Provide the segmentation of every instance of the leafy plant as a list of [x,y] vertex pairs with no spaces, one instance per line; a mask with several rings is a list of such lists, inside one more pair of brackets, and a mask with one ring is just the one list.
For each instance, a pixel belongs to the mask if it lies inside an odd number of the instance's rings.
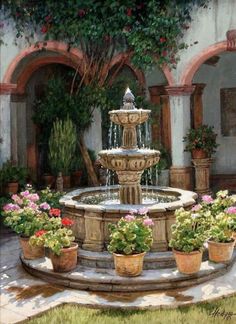
[[232,240],[232,219],[228,213],[222,212],[221,211],[214,219],[211,226],[209,233],[209,240],[212,241],[220,243],[224,243],[231,242]]
[[190,129],[187,134],[183,139],[183,141],[187,143],[185,149],[185,151],[190,151],[190,152],[195,149],[202,149],[210,156],[215,152],[218,145],[216,141],[217,134],[213,131],[213,127],[205,125],[203,125],[195,129]]
[[147,211],[146,209],[140,209],[139,211],[135,211],[131,214],[126,215],[125,217],[120,219],[117,225],[109,224],[110,236],[110,242],[108,246],[108,252],[115,253],[127,255],[136,254],[149,251],[151,247],[153,242],[151,226],[153,225],[153,221],[146,215]]
[[27,177],[28,176],[28,172],[26,168],[20,166],[14,165],[12,161],[9,160],[4,163],[3,164],[0,170],[0,181],[2,184],[3,185],[10,182],[19,182],[20,185],[24,185]]
[[228,208],[224,211],[230,216],[230,226],[229,224],[230,229],[234,232],[236,232],[236,207],[234,206]]
[[208,237],[208,233],[209,227],[212,221],[212,217],[210,212],[200,213],[194,210],[187,211],[183,209],[185,208],[181,208],[175,211],[176,223],[172,225],[172,237],[168,245],[178,251],[189,253],[193,251],[198,251],[203,249],[203,245]]
[[40,202],[43,203],[45,202],[50,205],[51,208],[55,208],[60,209],[61,207],[60,203],[59,202],[60,199],[63,195],[63,193],[59,192],[52,191],[48,186],[47,188],[40,191],[39,194],[40,198]]
[[44,246],[50,248],[50,249],[54,254],[59,255],[61,254],[61,249],[63,248],[70,247],[72,242],[76,239],[75,238],[71,229],[69,228],[73,223],[74,222],[67,218],[60,219],[56,218],[58,219],[56,226],[52,229],[51,227],[50,229],[51,224],[45,224],[48,225],[44,227],[43,231],[37,232],[30,239],[30,244],[34,246]]
[[75,126],[73,124],[71,120],[68,118],[64,121],[56,120],[53,124],[53,128],[50,136],[49,143],[49,161],[52,169],[56,173],[61,172],[65,175],[68,175],[70,173],[72,165],[72,161],[76,147],[76,139],[77,139]]

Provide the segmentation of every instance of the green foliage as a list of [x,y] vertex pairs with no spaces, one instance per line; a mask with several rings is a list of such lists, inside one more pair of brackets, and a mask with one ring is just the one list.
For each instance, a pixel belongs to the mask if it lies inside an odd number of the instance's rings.
[[134,0],[124,1],[108,0],[110,1],[83,0],[79,1],[75,0],[71,0],[67,2],[50,0],[40,1],[18,0],[6,0],[4,3],[4,8],[9,17],[13,18],[15,22],[16,32],[16,39],[24,35],[29,40],[33,35],[35,31],[41,33],[45,40],[52,39],[60,40],[68,42],[68,50],[72,46],[79,46],[86,54],[89,59],[91,58],[95,61],[103,63],[107,60],[111,59],[116,49],[127,50],[132,53],[132,58],[133,62],[137,67],[146,68],[156,63],[162,65],[168,63],[174,67],[178,59],[177,53],[179,49],[187,48],[186,44],[180,41],[185,29],[189,29],[189,24],[191,20],[191,14],[195,5],[200,6],[205,6],[208,0],[176,0],[172,1],[166,0],[158,1],[154,0],[148,1],[140,1]]
[[172,227],[172,237],[168,245],[178,251],[189,253],[193,251],[198,251],[203,249],[203,245],[208,237],[208,233],[209,227],[212,221],[212,217],[210,212],[200,213],[196,213],[192,211],[187,211],[183,209],[185,208],[181,208],[175,211],[176,223]]
[[77,136],[75,127],[71,120],[68,117],[65,121],[57,120],[53,123],[53,128],[50,136],[49,143],[49,161],[52,169],[56,173],[61,171],[64,175],[68,175],[71,170],[72,162],[76,147]]
[[28,172],[26,168],[14,165],[10,160],[9,160],[4,163],[3,164],[0,170],[0,184],[4,185],[5,184],[9,182],[19,182],[20,185],[24,185],[26,181],[27,175],[28,177]]
[[40,191],[39,193],[40,199],[40,203],[41,203],[45,202],[49,204],[51,208],[61,208],[61,206],[59,202],[60,198],[62,197],[64,193],[52,191],[48,186],[47,188]]
[[217,242],[220,243],[224,243],[231,242],[232,240],[232,230],[231,225],[232,219],[230,215],[226,213],[222,212],[215,217],[212,223],[209,234],[210,240],[211,241]]
[[213,131],[213,127],[205,125],[203,125],[195,129],[190,129],[187,134],[183,139],[183,141],[188,143],[187,144],[185,150],[186,151],[190,151],[190,152],[194,149],[202,149],[210,156],[215,152],[218,145],[216,141],[217,134]]
[[128,214],[125,218],[121,218],[117,224],[118,225],[109,224],[109,229],[111,233],[110,236],[110,242],[108,246],[108,252],[115,253],[127,255],[135,254],[149,251],[152,245],[153,241],[152,236],[152,232],[151,228],[147,225],[145,225],[144,220],[149,218],[141,217],[137,215],[136,217]]
[[31,208],[26,208],[22,209],[9,212],[3,212],[3,216],[5,216],[4,220],[4,224],[9,227],[18,234],[19,234],[25,237],[29,237],[35,233],[36,231],[41,230],[44,226],[45,222],[48,217],[49,216],[45,213],[41,213]]

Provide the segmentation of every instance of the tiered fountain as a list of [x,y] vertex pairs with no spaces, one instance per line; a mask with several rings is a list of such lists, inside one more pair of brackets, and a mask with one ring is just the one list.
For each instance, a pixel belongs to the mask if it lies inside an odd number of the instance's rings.
[[142,109],[136,109],[134,105],[134,97],[129,88],[126,91],[124,98],[124,104],[121,110],[114,110],[109,112],[111,121],[124,127],[123,133],[122,144],[121,148],[102,151],[99,153],[101,164],[106,168],[117,172],[120,186],[119,191],[120,204],[142,204],[142,191],[140,183],[141,181],[141,176],[144,170],[156,164],[159,160],[160,151],[158,151],[147,149],[138,149],[137,144],[136,126],[146,122],[151,111]]
[[[116,186],[79,189],[66,194],[60,201],[64,206],[64,215],[74,220],[73,231],[80,246],[78,267],[70,273],[64,274],[55,274],[52,270],[51,264],[48,258],[34,261],[21,259],[25,269],[32,274],[49,281],[74,288],[105,291],[126,291],[153,290],[183,287],[199,283],[221,274],[228,270],[228,265],[209,265],[207,261],[202,263],[201,271],[197,274],[189,276],[181,274],[175,269],[175,263],[172,252],[167,249],[171,234],[170,227],[175,221],[174,211],[180,207],[191,207],[195,202],[197,195],[192,192],[174,188],[163,188],[151,185],[147,191],[145,187],[145,193],[150,192],[152,199],[145,201],[142,196],[142,188],[140,184],[141,176],[144,170],[159,162],[159,151],[144,148],[140,149],[137,146],[136,126],[146,122],[151,111],[140,109],[136,109],[134,105],[134,97],[128,88],[124,97],[123,109],[110,111],[111,122],[123,126],[123,136],[121,148],[117,148],[101,151],[99,154],[101,162],[104,167],[116,171],[120,184]],[[154,221],[153,232],[153,244],[151,252],[147,253],[144,259],[144,270],[141,276],[134,278],[118,277],[115,273],[112,255],[107,252],[106,247],[109,241],[108,223],[115,223],[129,212],[131,208],[139,209],[145,205],[148,209],[149,217]],[[111,194],[116,196],[115,200],[111,200]]]

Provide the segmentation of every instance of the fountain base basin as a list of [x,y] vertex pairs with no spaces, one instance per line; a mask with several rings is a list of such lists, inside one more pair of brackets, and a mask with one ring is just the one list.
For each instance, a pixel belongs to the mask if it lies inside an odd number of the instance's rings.
[[145,194],[151,194],[149,195],[160,194],[156,197],[172,197],[169,202],[165,202],[164,198],[153,199],[144,205],[130,205],[120,204],[115,200],[113,204],[106,200],[99,203],[95,200],[94,204],[89,204],[89,197],[101,196],[107,193],[108,188],[111,195],[119,192],[119,186],[113,186],[109,187],[95,187],[80,189],[70,192],[63,197],[60,202],[64,207],[64,215],[75,221],[72,229],[79,244],[84,250],[99,252],[105,251],[109,241],[109,235],[108,224],[113,223],[117,223],[120,218],[128,214],[131,209],[138,209],[144,207],[148,207],[148,215],[154,221],[153,232],[153,243],[151,251],[154,252],[168,251],[168,244],[171,237],[171,225],[175,222],[175,218],[174,214],[175,210],[181,207],[189,208],[196,202],[197,194],[193,192],[169,187],[162,188],[155,186],[149,186],[148,189],[144,187],[142,189],[145,202]]

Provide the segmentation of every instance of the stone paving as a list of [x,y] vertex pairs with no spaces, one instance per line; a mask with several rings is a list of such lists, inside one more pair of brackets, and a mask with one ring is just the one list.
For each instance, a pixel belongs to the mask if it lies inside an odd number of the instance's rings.
[[75,303],[83,306],[100,307],[107,308],[145,309],[164,307],[176,307],[189,304],[213,300],[236,294],[236,262],[227,274],[199,285],[189,288],[174,290],[169,290],[154,292],[119,293],[111,292],[93,292],[69,289],[52,284],[47,283],[32,276],[23,270],[19,257],[20,251],[17,237],[12,234],[3,234],[1,240],[1,297],[0,324],[17,323],[23,321],[60,304],[65,303]]

